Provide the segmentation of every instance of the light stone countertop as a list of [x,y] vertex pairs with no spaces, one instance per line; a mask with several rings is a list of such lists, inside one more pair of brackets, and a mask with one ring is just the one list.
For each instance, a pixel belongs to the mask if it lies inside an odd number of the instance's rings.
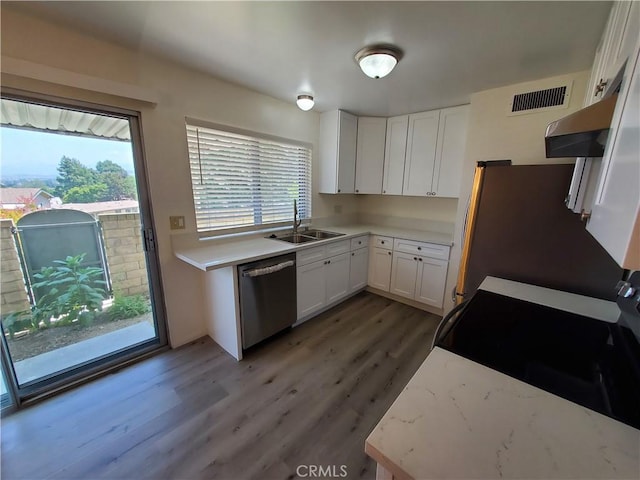
[[339,237],[300,244],[292,244],[279,240],[263,238],[269,234],[264,232],[263,236],[246,238],[239,237],[228,241],[221,241],[211,242],[203,241],[201,246],[186,248],[178,248],[174,250],[174,255],[185,262],[201,270],[205,271],[240,264],[323,245],[329,243],[352,238],[360,235],[373,234],[450,246],[452,245],[452,234],[369,225],[351,225],[349,226],[324,226],[318,229],[345,234]]
[[629,426],[440,348],[436,347],[431,353],[366,440],[365,451],[396,478],[429,479],[495,479],[499,478],[516,479],[638,479],[640,471],[640,431]]
[[575,294],[494,277],[488,275],[480,285],[479,289],[518,299],[587,317],[611,323],[616,323],[620,315],[620,310],[615,302]]

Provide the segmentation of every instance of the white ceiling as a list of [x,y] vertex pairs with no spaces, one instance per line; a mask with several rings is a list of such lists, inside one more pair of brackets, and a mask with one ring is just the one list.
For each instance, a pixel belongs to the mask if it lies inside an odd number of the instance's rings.
[[[294,102],[298,92],[315,95],[317,111],[341,108],[356,114],[387,116],[467,103],[472,92],[590,68],[598,41],[604,28],[612,2],[246,2],[21,2],[10,7],[34,13],[142,51],[155,53],[229,81],[286,101]],[[356,65],[353,56],[362,46],[382,42],[395,44],[406,53],[390,76],[377,80],[367,78]]]

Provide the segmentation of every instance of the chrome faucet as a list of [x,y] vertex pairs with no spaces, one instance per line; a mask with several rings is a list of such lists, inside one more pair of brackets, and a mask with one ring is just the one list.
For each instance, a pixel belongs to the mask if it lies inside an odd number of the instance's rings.
[[297,206],[297,202],[294,198],[294,210],[293,229],[293,235],[297,234],[298,230],[298,227],[300,226],[302,219],[298,220],[297,218],[298,214]]

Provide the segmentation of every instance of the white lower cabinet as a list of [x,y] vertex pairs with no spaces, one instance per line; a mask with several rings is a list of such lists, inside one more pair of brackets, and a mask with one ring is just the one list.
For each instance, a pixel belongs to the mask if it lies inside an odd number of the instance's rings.
[[331,243],[321,247],[308,248],[297,253],[297,320],[308,319],[313,314],[320,311],[329,306],[338,302],[352,293],[366,286],[368,259],[368,236],[363,236],[348,240]]
[[443,306],[443,302],[448,265],[447,261],[425,257],[419,257],[418,266],[415,300],[430,305],[440,308]]
[[404,253],[394,252],[392,256],[392,272],[390,288],[391,293],[411,299],[415,299],[416,287],[416,281],[418,269],[418,261],[415,255]]
[[326,278],[325,265],[324,261],[318,261],[313,263],[297,267],[297,318],[300,319],[322,308],[326,303]]
[[368,270],[369,250],[366,248],[362,248],[351,252],[349,282],[349,291],[352,292],[367,287],[367,276]]
[[[377,247],[371,247],[369,257],[368,285],[374,288],[388,292],[390,288],[390,282],[392,263],[392,251],[389,249]],[[392,242],[386,242],[388,243],[392,246]]]
[[326,303],[327,305],[335,302],[349,294],[350,262],[350,256],[348,252],[334,257],[332,257],[326,260],[325,270],[326,292]]
[[442,307],[448,266],[448,261],[399,252],[393,252],[393,259],[390,292],[397,295],[440,308]]

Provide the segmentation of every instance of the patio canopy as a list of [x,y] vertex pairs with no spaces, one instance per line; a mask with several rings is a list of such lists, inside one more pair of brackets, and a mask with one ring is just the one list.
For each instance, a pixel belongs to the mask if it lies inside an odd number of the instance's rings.
[[129,123],[126,119],[93,113],[37,104],[13,99],[1,98],[0,103],[0,121],[3,126],[34,130],[83,136],[121,141],[131,141]]

